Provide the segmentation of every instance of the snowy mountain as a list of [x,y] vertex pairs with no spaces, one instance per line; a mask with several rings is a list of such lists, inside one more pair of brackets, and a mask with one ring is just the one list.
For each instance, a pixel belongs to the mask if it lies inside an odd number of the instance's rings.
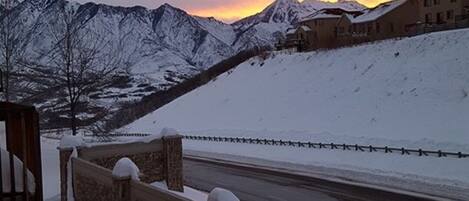
[[[295,0],[280,0],[276,1],[259,14],[252,16],[230,25],[211,18],[192,16],[180,9],[165,4],[156,9],[147,9],[143,7],[120,7],[91,3],[82,4],[60,0],[26,0],[15,2],[12,12],[13,17],[21,22],[22,29],[16,31],[26,41],[25,56],[27,60],[43,64],[44,68],[20,71],[28,77],[34,77],[34,82],[39,82],[45,89],[48,85],[53,85],[54,81],[46,78],[51,71],[47,69],[50,53],[55,48],[57,41],[56,31],[64,27],[60,9],[65,6],[68,11],[73,13],[73,23],[83,29],[87,37],[96,38],[105,43],[112,44],[106,50],[119,50],[126,63],[126,68],[120,72],[122,78],[118,85],[109,87],[97,93],[88,94],[83,101],[87,102],[98,109],[115,110],[116,102],[138,101],[144,96],[172,86],[243,50],[257,46],[273,45],[277,38],[282,36],[283,32],[301,17],[315,10],[329,6],[336,6],[340,7],[355,3],[349,2],[340,2],[336,4],[315,1],[299,3]],[[47,94],[36,94],[38,87],[21,79],[22,85],[30,88],[21,89],[22,93],[20,97],[27,103],[34,103],[42,111],[60,111],[57,116],[67,117],[63,109],[64,101],[59,89]],[[82,116],[95,116],[94,112],[83,111]]]

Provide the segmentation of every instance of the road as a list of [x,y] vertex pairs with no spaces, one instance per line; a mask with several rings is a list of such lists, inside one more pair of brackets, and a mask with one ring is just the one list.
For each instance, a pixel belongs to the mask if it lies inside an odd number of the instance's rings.
[[420,201],[433,200],[428,198],[414,197],[417,195],[405,195],[367,187],[357,186],[340,182],[332,181],[310,177],[306,177],[301,175],[252,166],[240,165],[224,161],[210,159],[190,156],[185,156],[184,161],[184,168],[185,184],[194,188],[208,192],[217,187],[225,188],[230,190],[243,201]]

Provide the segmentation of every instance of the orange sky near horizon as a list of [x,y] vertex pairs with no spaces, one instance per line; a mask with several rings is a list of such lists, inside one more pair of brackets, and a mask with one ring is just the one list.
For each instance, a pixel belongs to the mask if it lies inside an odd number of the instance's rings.
[[[214,17],[220,20],[227,22],[232,22],[247,16],[249,16],[260,12],[271,3],[274,1],[272,0],[238,0],[235,5],[234,3],[226,5],[210,6],[203,8],[198,8],[194,9],[188,8],[187,11],[194,15],[206,17]],[[381,3],[390,0],[356,0],[368,7],[373,7]],[[334,2],[338,0],[328,0]]]
[[[134,6],[138,5],[153,9],[158,7],[164,3],[168,3],[174,6],[182,9],[193,15],[208,17],[214,17],[228,23],[233,22],[237,20],[260,12],[275,0],[75,0],[82,3],[91,2],[101,3],[118,6]],[[373,7],[378,4],[390,0],[356,0],[359,2],[369,7]],[[338,0],[323,0],[333,2]]]

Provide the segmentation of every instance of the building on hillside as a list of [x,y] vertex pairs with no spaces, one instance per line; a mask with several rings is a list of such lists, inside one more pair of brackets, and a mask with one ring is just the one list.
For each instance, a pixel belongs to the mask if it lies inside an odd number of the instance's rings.
[[344,15],[357,16],[363,13],[359,11],[348,11],[338,8],[329,8],[320,10],[302,19],[299,23],[301,26],[305,26],[310,28],[311,30],[306,38],[305,45],[305,50],[324,48],[333,48],[337,47],[336,38],[334,32],[335,32],[337,23],[343,14]]
[[293,45],[299,47],[298,50],[311,50],[325,48],[332,48],[398,37],[411,36],[424,33],[458,28],[469,27],[469,0],[395,0],[383,3],[375,7],[361,11],[348,11],[338,8],[334,8],[322,9],[304,18],[297,24],[297,28],[289,30],[286,42],[281,47],[290,47]]
[[373,41],[385,39],[412,35],[415,33],[420,20],[418,15],[415,13],[418,8],[419,4],[418,0],[394,0],[394,1],[383,3],[374,8],[368,10],[360,16],[353,16],[346,14],[342,15],[341,19],[338,21],[335,36],[339,46]]
[[313,30],[307,26],[300,26],[298,27],[289,29],[286,34],[286,38],[285,41],[279,43],[277,47],[279,49],[287,49],[294,48],[298,50],[298,51],[302,51],[307,50],[308,47],[309,49],[309,43],[311,35],[310,32]]
[[468,18],[469,0],[420,0],[419,9],[419,17],[421,21],[425,26],[423,27],[429,31],[435,31],[461,27],[466,27],[468,22]]

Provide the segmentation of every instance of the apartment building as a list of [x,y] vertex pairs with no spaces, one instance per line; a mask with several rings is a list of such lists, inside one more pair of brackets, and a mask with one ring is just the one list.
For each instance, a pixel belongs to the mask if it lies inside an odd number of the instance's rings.
[[301,45],[300,51],[325,48],[331,48],[391,38],[410,36],[435,31],[466,27],[469,27],[469,0],[393,0],[363,11],[347,11],[338,8],[330,9],[323,9],[306,17],[299,22],[296,29],[289,30],[290,35],[287,35],[287,40],[296,42],[289,45]]

